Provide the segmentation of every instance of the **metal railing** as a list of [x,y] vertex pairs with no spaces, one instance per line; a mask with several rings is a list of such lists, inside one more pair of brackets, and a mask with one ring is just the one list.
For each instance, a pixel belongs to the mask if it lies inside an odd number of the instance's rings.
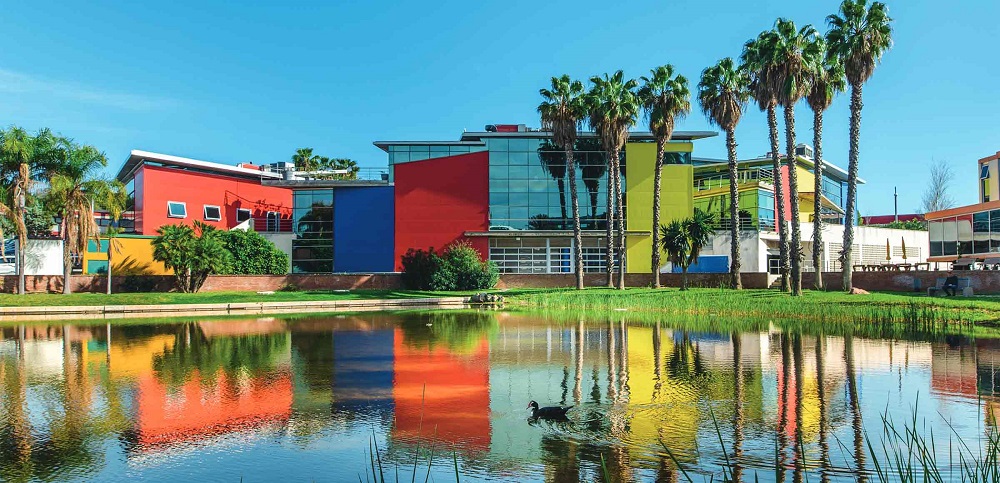
[[251,225],[253,230],[259,233],[270,233],[293,232],[293,220],[289,218],[283,218],[277,219],[273,218],[269,219],[265,218],[251,218]]
[[[737,170],[737,178],[738,184],[742,184],[754,182],[761,182],[771,184],[774,182],[773,169],[769,168],[756,168],[752,169]],[[702,191],[727,187],[729,186],[729,174],[727,172],[715,176],[699,179],[694,181],[694,187],[696,191]]]
[[285,176],[286,171],[292,170],[294,179],[313,179],[346,180],[378,181],[389,182],[389,167],[361,167],[355,172],[350,172],[346,170],[331,170],[307,172],[289,167],[288,169],[279,167],[263,166],[263,172],[275,173]]
[[[749,231],[775,231],[775,221],[767,219],[759,219],[755,220],[751,218],[743,217],[740,221],[740,230]],[[731,226],[729,217],[715,219],[712,223],[712,227],[718,231],[729,231]]]

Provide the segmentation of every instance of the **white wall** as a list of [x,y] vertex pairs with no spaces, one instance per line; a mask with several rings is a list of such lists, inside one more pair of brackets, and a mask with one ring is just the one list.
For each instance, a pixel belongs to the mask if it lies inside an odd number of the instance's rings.
[[45,240],[29,239],[26,246],[25,257],[25,275],[63,275],[63,247],[62,240]]
[[288,255],[289,261],[291,261],[292,253],[292,242],[295,238],[296,234],[288,232],[278,232],[274,233],[268,232],[259,232],[264,238],[274,243],[277,248]]

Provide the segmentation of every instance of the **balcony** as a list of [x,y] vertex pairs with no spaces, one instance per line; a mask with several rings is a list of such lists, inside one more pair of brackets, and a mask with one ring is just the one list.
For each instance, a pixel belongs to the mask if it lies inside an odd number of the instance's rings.
[[354,181],[389,182],[389,171],[388,167],[359,167],[357,172],[352,173],[347,170],[300,171],[289,165],[285,166],[264,166],[263,170],[267,172],[281,174],[284,180],[291,181],[321,180],[330,181]]
[[[773,185],[774,180],[773,169],[769,168],[755,168],[751,169],[737,170],[737,178],[738,184],[755,183],[764,183]],[[710,177],[698,179],[694,181],[694,185],[695,191],[704,191],[729,187],[729,174],[728,172]]]
[[273,218],[275,217],[265,218],[257,217],[249,220],[253,230],[259,233],[289,233],[293,231],[293,220],[290,218]]

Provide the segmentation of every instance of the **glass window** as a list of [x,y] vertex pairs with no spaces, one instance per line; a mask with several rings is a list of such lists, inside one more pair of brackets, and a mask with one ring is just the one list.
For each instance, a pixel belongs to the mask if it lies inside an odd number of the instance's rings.
[[451,148],[447,145],[431,145],[428,150],[432,153],[449,153]]
[[221,210],[219,206],[208,205],[204,205],[204,219],[207,221],[221,221]]
[[987,164],[983,164],[981,168],[981,171],[980,175],[981,179],[985,179],[989,178],[990,175],[989,170],[989,165]]
[[450,149],[450,154],[458,154],[469,153],[470,151],[469,147],[467,146],[451,146]]
[[529,165],[529,153],[525,152],[510,152],[509,155],[509,165]]
[[508,140],[505,138],[492,138],[487,140],[487,146],[490,152],[497,151],[508,151]]
[[[512,152],[517,151],[526,152],[530,150],[529,144],[529,139],[523,138],[509,138],[509,146],[508,150]],[[537,150],[537,144],[536,147]]]
[[411,152],[410,155],[410,161],[417,161],[429,159],[429,153],[425,151],[421,152]]
[[266,215],[267,228],[266,228],[268,232],[275,232],[279,231],[280,219],[280,214],[277,212],[269,211]]
[[499,166],[508,164],[508,153],[505,151],[490,151],[489,156],[489,163],[491,166],[495,165]]
[[248,209],[236,209],[236,219],[237,223],[241,223],[250,219],[251,217],[251,211]]
[[186,218],[186,203],[182,202],[168,201],[168,217],[173,218]]
[[969,215],[962,215],[957,217],[958,240],[959,244],[958,250],[961,255],[974,253],[973,246],[972,214]]

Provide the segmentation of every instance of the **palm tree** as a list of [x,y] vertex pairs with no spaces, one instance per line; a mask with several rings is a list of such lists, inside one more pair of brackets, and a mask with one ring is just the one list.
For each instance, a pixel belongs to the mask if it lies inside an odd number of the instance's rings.
[[552,131],[554,144],[562,148],[566,154],[562,164],[545,164],[546,170],[558,181],[563,221],[566,217],[565,198],[562,176],[568,174],[573,224],[574,247],[573,252],[573,263],[578,289],[584,289],[584,279],[582,253],[582,238],[576,178],[574,148],[580,123],[586,114],[586,107],[583,84],[573,80],[567,75],[551,78],[551,89],[540,89],[539,92],[543,99],[537,109],[540,115],[543,128]]
[[94,200],[99,206],[108,211],[112,222],[108,227],[106,233],[108,240],[107,258],[108,256],[107,277],[106,294],[110,295],[112,291],[113,253],[118,251],[120,254],[120,250],[116,245],[115,238],[120,231],[116,225],[125,210],[128,203],[128,194],[124,185],[115,179],[108,182],[106,190],[102,190],[94,195],[101,197]]
[[607,163],[600,151],[600,142],[594,138],[579,138],[576,144],[575,161],[580,167],[584,185],[589,196],[590,208],[590,223],[593,230],[598,230],[597,217],[597,208],[600,185],[600,178],[604,176],[607,171]]
[[[5,131],[0,131],[0,217],[6,218],[13,225],[13,229],[18,240],[18,293],[26,293],[25,280],[26,252],[28,229],[25,223],[25,216],[30,206],[31,188],[35,179],[42,173],[53,170],[56,165],[57,157],[55,153],[56,137],[47,129],[41,129],[34,137],[20,127],[12,127]],[[4,237],[0,233],[0,241]]]
[[739,219],[739,203],[737,172],[737,158],[735,129],[741,118],[745,104],[749,97],[749,80],[744,70],[736,67],[732,59],[727,57],[721,60],[715,65],[704,70],[698,86],[698,97],[703,111],[711,123],[720,127],[726,131],[726,139],[728,158],[730,210],[731,262],[730,269],[732,289],[742,289],[740,272],[741,268],[739,241],[740,226]]
[[[684,116],[690,112],[690,93],[687,80],[684,76],[674,74],[674,67],[668,64],[652,69],[650,77],[642,77],[644,84],[637,93],[649,120],[649,128],[656,140],[657,146],[655,170],[654,175],[653,210],[652,227],[658,227],[660,223],[660,187],[665,145],[671,138],[675,125],[675,119]],[[652,271],[654,288],[660,288],[660,269],[659,230],[652,229]]]
[[[621,170],[621,153],[628,139],[630,128],[635,124],[639,109],[639,100],[634,90],[638,83],[633,79],[626,80],[622,71],[618,70],[612,75],[595,76],[590,79],[593,85],[587,96],[589,123],[596,133],[608,158],[609,191],[607,236],[608,240],[608,252],[606,259],[608,266],[608,285],[613,287],[612,248],[618,258],[618,289],[624,289],[625,268],[624,245],[624,217],[622,199]],[[618,240],[612,240],[612,221],[614,221]],[[615,206],[615,215],[611,216],[611,205]],[[614,194],[614,200],[610,200],[612,190]]]
[[72,254],[74,250],[80,257],[86,251],[88,241],[93,240],[99,243],[99,231],[94,219],[94,204],[99,200],[103,201],[109,198],[112,182],[100,177],[100,173],[107,165],[107,160],[104,154],[92,146],[81,146],[68,139],[62,139],[58,145],[63,161],[61,168],[50,176],[48,198],[51,204],[61,214],[62,220],[60,230],[63,240],[63,259],[64,267],[63,294],[71,293]]
[[801,266],[802,258],[797,176],[797,157],[795,153],[795,129],[794,108],[798,101],[807,95],[813,66],[821,61],[821,51],[816,41],[819,33],[809,24],[797,30],[793,21],[779,18],[776,23],[774,31],[773,57],[777,63],[777,74],[772,80],[775,84],[774,90],[777,94],[778,103],[784,107],[786,142],[786,164],[788,169],[789,185],[788,199],[790,199],[792,234],[789,252],[791,267],[791,292],[793,296],[801,295]]
[[[822,290],[824,285],[822,279],[824,252],[822,233],[823,227],[821,212],[823,164],[822,151],[822,140],[823,118],[824,111],[830,106],[835,95],[844,91],[846,85],[843,68],[837,58],[826,56],[825,62],[814,66],[807,101],[813,112],[814,177],[813,262],[815,273],[815,289]],[[822,51],[826,51],[826,43],[819,38],[819,47]]]
[[844,66],[846,77],[851,87],[850,122],[850,137],[847,200],[842,254],[843,286],[845,292],[853,289],[851,248],[853,244],[853,228],[855,212],[858,166],[860,129],[863,84],[870,78],[883,55],[892,45],[892,34],[891,21],[886,4],[875,1],[869,6],[867,0],[843,0],[838,13],[827,17],[830,28],[826,35],[828,47],[827,56],[838,58]]
[[315,171],[319,164],[321,157],[313,154],[313,148],[298,148],[290,160],[294,163],[295,168],[302,171]]
[[787,291],[789,287],[789,259],[787,239],[787,233],[784,228],[785,210],[785,195],[782,181],[776,112],[777,96],[773,89],[773,78],[778,74],[773,56],[775,34],[772,30],[760,33],[757,38],[746,42],[741,58],[742,68],[746,70],[750,81],[750,90],[760,110],[766,111],[769,129],[770,151],[772,159],[773,181],[777,217],[775,227],[779,235],[779,258],[781,291]]
[[701,250],[710,242],[713,231],[712,225],[713,221],[712,216],[696,208],[693,216],[682,220],[673,220],[669,223],[660,227],[662,233],[661,246],[668,256],[668,260],[674,265],[680,267],[682,271],[682,279],[681,290],[687,290],[687,271],[692,264],[697,263]]

